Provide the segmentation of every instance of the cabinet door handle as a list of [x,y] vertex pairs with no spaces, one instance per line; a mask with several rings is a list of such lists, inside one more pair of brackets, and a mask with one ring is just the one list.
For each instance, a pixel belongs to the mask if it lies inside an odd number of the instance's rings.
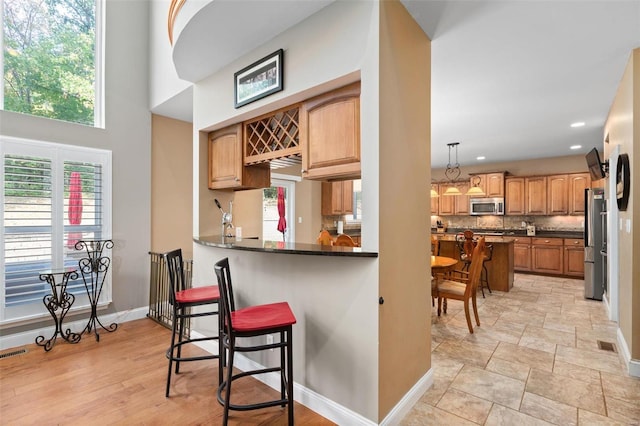
[[235,181],[238,182],[240,179],[237,177],[235,177]]
[[550,241],[549,240],[545,240],[545,243],[549,243]]
[[308,171],[305,169],[301,169],[301,173],[305,173]]

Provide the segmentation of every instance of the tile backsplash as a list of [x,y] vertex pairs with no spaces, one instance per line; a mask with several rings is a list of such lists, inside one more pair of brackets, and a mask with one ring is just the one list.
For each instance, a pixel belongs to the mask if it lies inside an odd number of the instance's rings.
[[431,225],[434,229],[438,220],[444,224],[449,228],[466,228],[499,230],[503,229],[508,230],[524,230],[523,222],[536,226],[537,230],[560,231],[582,231],[584,227],[584,216],[470,216],[467,215],[463,216],[431,216]]

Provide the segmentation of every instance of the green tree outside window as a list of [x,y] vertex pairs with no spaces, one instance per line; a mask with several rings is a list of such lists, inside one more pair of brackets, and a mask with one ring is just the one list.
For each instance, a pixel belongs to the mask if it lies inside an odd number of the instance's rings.
[[95,66],[96,0],[4,0],[3,22],[4,66],[4,109],[11,111],[94,126],[95,88]]

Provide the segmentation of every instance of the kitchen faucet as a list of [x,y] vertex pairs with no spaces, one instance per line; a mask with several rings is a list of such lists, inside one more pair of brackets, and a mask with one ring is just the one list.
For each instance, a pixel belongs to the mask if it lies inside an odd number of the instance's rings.
[[230,230],[234,228],[232,222],[232,213],[233,201],[229,201],[229,212],[225,212],[222,208],[220,203],[217,199],[213,199],[215,203],[222,213],[222,219],[221,217],[222,225],[221,223],[222,229],[222,237],[234,237]]

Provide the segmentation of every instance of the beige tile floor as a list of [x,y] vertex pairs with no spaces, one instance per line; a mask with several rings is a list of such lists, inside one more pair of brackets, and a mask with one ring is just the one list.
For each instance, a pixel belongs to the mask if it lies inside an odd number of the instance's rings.
[[585,300],[583,296],[583,281],[579,280],[516,274],[514,288],[508,293],[494,292],[478,299],[481,326],[475,328],[474,335],[468,332],[461,302],[449,301],[448,313],[439,318],[432,312],[432,366],[434,373],[434,384],[422,397],[403,421],[403,425],[640,425],[640,379],[629,376],[618,353],[598,349],[597,340],[613,343],[617,351],[616,324],[608,321],[604,305],[600,302]]

